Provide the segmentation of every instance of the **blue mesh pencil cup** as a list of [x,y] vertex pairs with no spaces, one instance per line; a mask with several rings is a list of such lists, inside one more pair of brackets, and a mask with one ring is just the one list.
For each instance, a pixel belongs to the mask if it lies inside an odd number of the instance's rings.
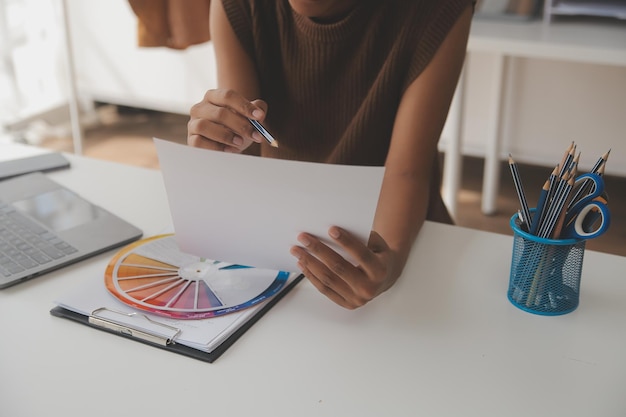
[[575,310],[579,303],[580,283],[586,239],[544,239],[521,230],[518,214],[514,214],[509,222],[514,234],[508,294],[508,298],[512,304],[521,309],[528,312],[541,315],[562,315]]

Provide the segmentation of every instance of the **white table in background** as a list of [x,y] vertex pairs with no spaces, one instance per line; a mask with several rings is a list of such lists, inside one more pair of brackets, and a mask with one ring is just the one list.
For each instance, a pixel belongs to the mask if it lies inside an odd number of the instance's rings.
[[[494,71],[493,84],[489,90],[491,95],[488,101],[491,105],[486,143],[482,197],[482,211],[486,214],[494,214],[496,207],[502,140],[509,117],[507,108],[511,92],[510,60],[517,58],[543,59],[579,63],[585,63],[626,67],[626,26],[623,22],[607,20],[600,23],[559,21],[547,24],[541,21],[525,22],[512,22],[480,19],[474,18],[468,42],[468,55],[477,52],[490,53],[496,56]],[[458,191],[460,187],[464,81],[462,76],[451,112],[453,130],[447,148],[444,169],[444,197],[452,213],[456,212]]]

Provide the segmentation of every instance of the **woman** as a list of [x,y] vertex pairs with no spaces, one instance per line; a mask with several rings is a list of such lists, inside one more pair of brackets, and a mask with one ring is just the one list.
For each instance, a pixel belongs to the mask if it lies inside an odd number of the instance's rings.
[[[300,245],[290,249],[303,273],[317,289],[339,305],[351,309],[361,306],[392,286],[401,274],[413,243],[425,219],[452,222],[439,195],[439,173],[437,165],[437,144],[463,63],[473,9],[470,0],[212,0],[210,25],[217,63],[218,89],[208,91],[203,100],[192,108],[188,129],[188,143],[193,146],[230,152],[256,153],[266,157],[355,165],[385,165],[385,173],[369,242],[362,242],[337,225],[329,228],[328,235],[358,262],[354,265],[322,243],[319,237],[303,232],[298,237]],[[247,119],[261,121],[280,143],[278,147],[269,146]]]

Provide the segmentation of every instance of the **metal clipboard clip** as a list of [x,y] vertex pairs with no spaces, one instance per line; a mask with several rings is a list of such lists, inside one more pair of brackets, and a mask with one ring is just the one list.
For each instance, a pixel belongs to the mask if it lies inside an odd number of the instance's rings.
[[[179,336],[181,330],[175,327],[164,324],[156,321],[143,314],[134,313],[127,313],[111,309],[105,307],[101,307],[93,311],[89,317],[89,323],[133,337],[157,344],[165,346],[175,343],[175,339]],[[138,317],[145,319],[151,324],[165,328],[174,333],[168,337],[146,329],[141,329],[104,317],[101,313],[106,311],[130,318]]]

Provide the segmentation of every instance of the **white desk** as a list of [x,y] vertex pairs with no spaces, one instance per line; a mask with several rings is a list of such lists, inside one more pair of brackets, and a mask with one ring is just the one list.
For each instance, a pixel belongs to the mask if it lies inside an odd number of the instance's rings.
[[[626,334],[623,321],[626,316],[626,258],[588,251],[585,256],[580,307],[568,315],[553,317],[535,316],[513,307],[506,298],[512,237],[431,223],[425,223],[403,276],[392,289],[361,309],[348,312],[327,300],[304,280],[212,365],[128,340],[49,315],[53,299],[86,278],[101,274],[112,253],[104,254],[59,271],[0,291],[0,376],[0,416],[196,416],[438,416],[626,416]],[[67,155],[73,165],[70,170],[56,172],[49,176],[144,229],[147,236],[161,232],[171,221],[159,172]],[[0,155],[6,155],[16,148],[0,144]]]
[[[503,137],[506,133],[509,116],[508,111],[512,78],[511,73],[511,60],[517,58],[543,59],[626,67],[626,26],[623,22],[606,20],[602,23],[574,22],[561,21],[548,24],[540,21],[530,22],[514,22],[483,20],[477,18],[473,21],[468,43],[468,55],[477,52],[487,52],[496,56],[493,83],[489,91],[491,104],[485,154],[482,201],[482,211],[486,214],[493,214],[496,209],[496,202]],[[456,212],[456,198],[460,183],[461,161],[460,157],[462,137],[464,84],[461,78],[451,114],[455,119],[452,125],[453,129],[446,151],[446,165],[444,173],[444,194],[446,202],[452,213]]]

